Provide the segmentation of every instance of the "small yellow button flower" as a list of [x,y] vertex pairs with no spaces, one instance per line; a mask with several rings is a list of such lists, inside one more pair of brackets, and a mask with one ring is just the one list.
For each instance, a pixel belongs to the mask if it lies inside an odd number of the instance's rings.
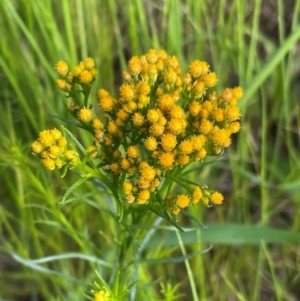
[[129,73],[133,76],[137,76],[141,71],[141,65],[140,58],[136,56],[133,56],[129,61],[128,65],[128,69]]
[[197,187],[194,187],[191,200],[193,204],[195,204],[199,202],[203,195],[201,188],[199,186],[195,186]]
[[169,113],[171,118],[179,119],[183,119],[186,118],[185,112],[184,111],[182,107],[178,105],[174,105],[170,110],[170,112]]
[[215,131],[214,131],[212,135],[212,140],[213,140],[215,144],[219,145],[221,147],[228,147],[231,143],[230,135],[230,131],[229,131],[225,129],[219,129]]
[[153,136],[158,137],[162,136],[164,132],[164,126],[159,125],[161,124],[155,123],[150,126],[149,131]]
[[228,129],[230,132],[231,133],[236,133],[240,130],[241,126],[240,127],[240,122],[236,121],[237,122],[233,122],[229,124]]
[[109,301],[109,293],[103,290],[100,291],[94,294],[94,301]]
[[121,166],[123,170],[127,170],[131,165],[131,164],[129,160],[125,158],[124,157],[121,161]]
[[196,150],[197,151],[201,149],[204,145],[207,140],[207,138],[203,135],[196,135],[198,136],[193,136],[191,139],[192,147],[193,145],[193,150]]
[[169,94],[165,94],[161,96],[160,96],[157,102],[157,104],[160,110],[165,113],[166,112],[167,112],[174,106],[175,102],[174,98]]
[[193,143],[189,140],[185,140],[180,143],[179,147],[182,153],[186,155],[191,154],[193,151]]
[[145,120],[144,116],[140,113],[135,113],[132,118],[133,123],[136,127],[140,127],[144,125]]
[[217,76],[215,72],[212,72],[203,77],[204,84],[208,87],[212,87],[216,85],[218,80],[217,77]]
[[136,146],[129,146],[127,150],[127,154],[129,158],[133,158],[133,159],[138,157],[139,153],[138,147]]
[[190,203],[190,199],[187,195],[181,194],[182,195],[178,195],[175,201],[176,205],[182,209],[188,207],[189,203]]
[[225,118],[229,121],[234,121],[239,119],[241,114],[240,115],[240,111],[239,108],[235,107],[230,107],[225,110]]
[[184,132],[186,124],[186,120],[185,122],[184,119],[171,118],[171,119],[168,124],[168,128],[171,133],[175,135],[178,135]]
[[160,155],[159,160],[160,165],[165,169],[171,169],[173,167],[174,159],[174,155],[171,153],[164,153]]
[[80,73],[79,80],[82,84],[90,84],[92,82],[93,78],[93,76],[90,71],[86,70],[84,70]]
[[146,189],[144,190],[142,190],[139,194],[137,200],[137,204],[143,204],[147,203],[147,202],[150,198],[150,191]]
[[44,158],[46,159],[42,159],[42,163],[46,168],[50,170],[54,170],[55,168],[55,162],[54,160],[49,158]]
[[177,140],[175,135],[171,134],[166,134],[161,137],[161,145],[164,151],[168,152],[173,150],[175,147],[177,143]]
[[49,130],[45,130],[41,132],[39,136],[39,140],[40,142],[44,147],[51,146],[54,142],[55,141]]
[[205,158],[207,154],[207,152],[205,148],[201,148],[200,150],[196,151],[195,156],[195,160],[197,161],[201,160]]
[[94,60],[93,59],[89,57],[90,58],[88,58],[84,61],[84,65],[87,70],[92,70],[95,66]]
[[197,78],[208,73],[209,69],[209,65],[205,62],[204,61],[194,60],[189,66],[189,72],[193,78]]
[[148,109],[147,116],[147,120],[151,123],[156,123],[159,119],[161,115],[159,111],[160,110],[154,109],[150,109],[149,111]]
[[38,154],[42,152],[44,150],[44,146],[38,141],[34,141],[31,145],[33,151]]
[[115,102],[116,102],[114,98],[110,96],[105,96],[100,99],[100,103],[99,103],[101,108],[105,111],[112,111],[114,108]]
[[223,195],[222,194],[218,192],[214,192],[211,196],[211,201],[215,204],[219,205],[222,204],[222,203],[224,199]]
[[89,123],[93,118],[93,114],[91,110],[85,107],[81,109],[80,109],[78,113],[78,118],[82,121],[86,123]]
[[55,69],[59,75],[66,76],[67,74],[69,69],[67,63],[63,61],[59,61],[55,66]]
[[115,122],[114,121],[110,121],[108,124],[107,130],[108,132],[109,133],[114,136],[116,136],[118,132],[118,128]]
[[141,170],[141,177],[145,180],[150,182],[155,178],[156,174],[156,172],[154,168],[150,166],[148,167],[146,167]]
[[207,134],[211,132],[213,130],[213,126],[211,122],[209,120],[205,119],[204,118],[201,122],[200,126],[200,130],[203,134]]
[[194,102],[191,103],[189,107],[189,111],[192,116],[196,117],[199,113],[201,109],[201,106],[199,102],[194,101]]
[[188,164],[190,160],[190,157],[187,155],[181,155],[180,157],[179,155],[178,161],[180,165],[184,165],[183,166]]
[[123,184],[123,190],[125,194],[126,195],[130,195],[132,190],[133,186],[131,182],[125,181]]
[[119,90],[120,91],[120,95],[123,101],[124,99],[127,102],[133,100],[133,99],[135,95],[134,89],[128,84],[122,84]]
[[92,125],[96,131],[97,130],[98,130],[103,128],[103,124],[99,118],[94,118],[92,121]]
[[157,62],[158,58],[157,51],[153,49],[150,49],[146,55],[146,58],[149,64],[155,64]]
[[150,137],[147,138],[144,143],[146,149],[150,151],[154,151],[157,147],[158,144],[156,139],[155,138],[150,136]]
[[93,146],[89,146],[86,150],[87,153],[90,154],[88,153],[93,153],[90,157],[91,159],[95,159],[97,156],[96,147],[92,145]]

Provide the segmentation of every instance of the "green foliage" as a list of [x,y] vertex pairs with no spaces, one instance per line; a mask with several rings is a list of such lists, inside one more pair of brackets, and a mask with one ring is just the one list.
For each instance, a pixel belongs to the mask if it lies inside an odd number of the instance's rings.
[[[274,16],[268,13],[268,1],[214,1],[210,0],[118,1],[19,1],[1,0],[0,5],[1,42],[0,47],[0,132],[2,139],[0,146],[0,199],[0,298],[7,300],[19,300],[23,298],[55,300],[85,300],[86,290],[96,279],[95,269],[109,286],[118,273],[114,260],[118,252],[124,252],[124,264],[135,262],[126,275],[121,275],[119,293],[133,284],[137,300],[227,300],[297,300],[299,295],[298,252],[300,221],[298,212],[300,191],[299,136],[300,121],[297,79],[299,75],[299,51],[297,47],[300,34],[299,16],[300,4],[296,0],[292,10],[281,0],[277,1]],[[40,130],[65,125],[78,139],[77,130],[71,121],[66,125],[62,120],[70,119],[65,110],[63,94],[56,88],[54,64],[62,59],[74,65],[81,59],[92,56],[99,70],[93,87],[102,87],[117,94],[117,87],[121,81],[120,75],[129,57],[142,54],[151,48],[162,49],[179,57],[185,71],[187,62],[197,59],[206,60],[219,77],[218,88],[241,85],[246,93],[241,101],[242,117],[242,129],[230,150],[216,163],[206,162],[200,169],[192,169],[182,177],[187,181],[203,183],[216,188],[225,195],[225,204],[218,208],[191,208],[189,213],[197,218],[194,222],[182,215],[178,223],[187,231],[177,232],[158,217],[150,228],[135,228],[124,222],[120,224],[117,215],[112,213],[111,203],[102,183],[90,179],[71,190],[65,205],[60,205],[65,193],[78,179],[78,175],[69,171],[63,179],[59,172],[51,173],[45,170],[31,153],[30,146]],[[134,242],[130,251],[119,248],[125,230],[131,234]],[[87,146],[91,137],[82,135],[80,143]],[[198,228],[200,222],[208,226],[191,233],[188,229]],[[135,298],[132,292],[128,298]]]

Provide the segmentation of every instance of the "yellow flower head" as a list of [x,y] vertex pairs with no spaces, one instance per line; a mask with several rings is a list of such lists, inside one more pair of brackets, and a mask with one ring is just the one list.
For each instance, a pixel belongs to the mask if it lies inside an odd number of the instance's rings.
[[89,146],[86,150],[87,153],[90,154],[88,153],[93,153],[90,158],[94,159],[95,158],[97,157],[96,147],[94,146]]
[[175,135],[171,134],[164,134],[161,138],[161,145],[164,151],[168,152],[173,150],[175,147],[177,143],[177,140]]
[[155,123],[151,125],[149,129],[150,134],[151,134],[156,137],[159,137],[163,135],[164,131],[164,126],[159,125],[161,124]]
[[195,160],[197,161],[201,160],[205,158],[207,154],[207,152],[205,148],[201,148],[200,150],[196,151],[195,156]]
[[131,164],[129,160],[125,158],[124,157],[121,161],[121,166],[123,170],[127,170],[131,165]]
[[230,132],[231,133],[236,133],[240,130],[241,126],[240,127],[240,122],[236,121],[237,122],[233,122],[229,124],[228,129]]
[[66,91],[68,89],[68,85],[66,81],[67,80],[62,79],[58,79],[57,78],[56,83],[59,89],[64,90],[62,91]]
[[227,147],[231,144],[230,133],[231,132],[226,129],[217,129],[217,130],[213,132],[212,137],[212,141],[213,139],[214,143],[221,147]]
[[178,105],[174,105],[170,110],[170,112],[169,113],[171,118],[180,119],[186,118],[185,112],[184,111],[182,107]]
[[150,151],[154,151],[157,147],[157,141],[153,136],[152,138],[151,136],[147,138],[144,143],[146,149]]
[[84,61],[84,65],[87,70],[92,70],[95,66],[94,60],[93,59],[89,57],[90,58],[88,58]]
[[189,111],[192,116],[195,117],[198,115],[201,109],[201,106],[199,102],[195,101],[191,103],[189,107]]
[[123,100],[127,102],[133,100],[133,99],[135,95],[135,93],[133,87],[128,84],[122,84],[119,90],[120,91],[120,95],[122,99]]
[[66,76],[69,70],[67,63],[63,61],[59,61],[55,66],[55,69],[59,75]]
[[155,178],[156,174],[156,172],[154,168],[150,166],[148,167],[144,167],[146,168],[141,169],[141,177],[145,180],[150,182]]
[[171,133],[175,135],[178,135],[184,132],[186,124],[186,121],[183,119],[171,118],[171,119],[168,124],[168,128]]
[[96,118],[92,120],[92,125],[96,131],[97,130],[98,130],[103,128],[103,124],[99,118]]
[[190,159],[191,158],[187,155],[180,155],[178,159],[179,164],[185,166],[183,165],[187,165],[189,163]]
[[240,112],[239,108],[235,107],[230,107],[225,110],[225,118],[229,121],[234,121],[239,119],[240,117]]
[[189,140],[185,140],[180,143],[179,147],[182,153],[186,155],[191,154],[193,151],[193,143]]
[[155,64],[157,62],[158,58],[157,51],[153,49],[150,49],[148,53],[146,54],[146,58],[149,64]]
[[94,294],[94,301],[109,301],[109,293],[107,291],[101,290],[100,291]]
[[193,204],[195,204],[199,202],[203,195],[201,188],[199,186],[195,186],[197,187],[194,187],[191,200]]
[[93,78],[93,76],[91,72],[87,70],[83,70],[80,74],[79,79],[80,83],[85,84],[90,84],[92,82]]
[[199,151],[204,145],[207,140],[207,138],[203,135],[196,135],[198,136],[194,136],[191,138],[191,142],[192,144],[193,150]]
[[110,96],[105,96],[107,97],[101,97],[100,102],[100,107],[105,111],[112,111],[114,108],[115,102],[116,102],[114,98]]
[[158,102],[157,102],[159,109],[163,112],[167,112],[172,108],[175,103],[174,98],[169,94],[164,94],[158,98]]
[[150,85],[146,82],[138,82],[137,86],[136,87],[137,91],[141,94],[144,95],[148,95],[150,93],[151,89]]
[[209,66],[206,62],[197,60],[194,60],[189,66],[189,72],[193,78],[197,78],[203,75],[206,75],[209,71]]
[[222,204],[222,203],[224,199],[223,195],[222,194],[218,192],[214,192],[211,196],[210,198],[213,203],[218,205]]
[[159,162],[162,167],[167,170],[172,168],[173,167],[174,159],[174,154],[167,152],[166,153],[162,153],[159,158]]
[[54,160],[49,158],[44,158],[46,159],[42,159],[42,163],[46,168],[50,170],[54,170],[55,168],[55,162]]
[[139,153],[138,147],[136,146],[129,146],[127,150],[127,154],[129,158],[133,158],[133,159],[138,157]]
[[190,199],[187,195],[181,194],[182,195],[178,195],[175,201],[176,205],[180,208],[182,209],[188,207],[189,203],[190,203]]
[[160,111],[156,109],[150,109],[147,113],[147,120],[151,123],[156,123],[159,119],[161,115]]
[[140,113],[135,113],[132,118],[133,123],[136,127],[140,127],[144,125],[145,120],[144,116]]
[[115,122],[114,121],[110,121],[108,124],[107,130],[109,134],[110,133],[112,136],[116,136],[118,133],[118,128]]
[[141,65],[140,58],[136,56],[135,56],[131,58],[128,64],[128,69],[129,73],[133,76],[137,76],[141,71]]
[[204,84],[208,87],[212,87],[216,85],[218,80],[217,77],[217,76],[215,72],[212,72],[210,73],[205,76],[204,76],[203,80]]
[[131,182],[125,181],[123,184],[123,188],[125,195],[130,195],[132,190],[133,186]]
[[80,109],[78,113],[78,118],[82,121],[86,123],[89,123],[93,118],[93,114],[91,110],[85,107],[81,109]]
[[170,84],[171,85],[175,84],[177,78],[177,74],[176,73],[173,69],[169,69],[165,75],[165,76],[164,80],[166,84]]
[[31,145],[32,149],[35,153],[39,154],[44,150],[44,146],[38,141],[34,141]]
[[142,190],[139,194],[137,198],[137,204],[143,204],[147,203],[147,202],[150,198],[150,191],[147,189],[143,189],[145,190]]
[[49,130],[45,130],[41,132],[39,136],[39,140],[41,144],[45,147],[51,146],[54,142],[55,141],[50,131]]
[[203,119],[201,122],[200,126],[200,130],[203,134],[207,134],[211,132],[213,129],[213,124],[211,123],[212,122],[206,119]]

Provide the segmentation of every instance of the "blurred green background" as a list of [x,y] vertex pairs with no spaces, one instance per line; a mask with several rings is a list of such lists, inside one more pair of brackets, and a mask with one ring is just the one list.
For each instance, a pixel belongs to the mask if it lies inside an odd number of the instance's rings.
[[[300,109],[299,102],[300,56],[300,0],[263,0],[245,1],[185,0],[144,1],[134,0],[60,0],[1,0],[0,5],[0,172],[0,300],[85,300],[83,296],[85,286],[95,278],[94,269],[101,269],[108,278],[110,269],[94,258],[111,262],[116,226],[100,205],[105,202],[99,193],[88,194],[94,186],[89,182],[76,191],[77,202],[64,206],[59,205],[66,188],[76,181],[77,175],[69,172],[63,180],[58,172],[47,172],[31,153],[30,145],[38,136],[39,131],[65,124],[54,116],[69,119],[63,103],[64,95],[56,88],[54,64],[61,59],[73,66],[90,55],[95,59],[98,75],[92,90],[96,104],[96,90],[102,87],[117,95],[122,71],[126,69],[127,60],[133,55],[140,55],[152,48],[165,50],[170,54],[178,56],[185,72],[190,61],[197,59],[206,60],[219,77],[217,90],[240,85],[246,93],[240,102],[242,129],[235,137],[232,145],[219,161],[202,167],[193,174],[193,179],[223,193],[226,199],[221,207],[191,209],[191,213],[201,222],[211,226],[203,237],[203,246],[188,244],[187,249],[191,252],[206,248],[211,241],[215,247],[209,252],[192,258],[188,270],[186,263],[159,263],[146,265],[140,270],[142,283],[150,283],[146,290],[141,289],[138,294],[140,300],[161,300],[157,281],[181,285],[179,291],[186,295],[178,300],[282,300],[293,301],[300,300],[300,250],[299,246],[300,208]],[[182,254],[170,236],[166,245],[149,246],[147,256],[154,258]],[[193,272],[193,279],[186,275],[189,268]],[[83,143],[90,141],[90,137],[82,136]],[[68,126],[69,130],[77,133],[76,127]],[[44,257],[44,262],[29,261]]]

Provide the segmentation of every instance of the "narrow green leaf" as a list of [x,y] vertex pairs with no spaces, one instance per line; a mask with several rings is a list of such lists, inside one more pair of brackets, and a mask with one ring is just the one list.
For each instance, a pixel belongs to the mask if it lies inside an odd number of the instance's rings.
[[61,202],[62,205],[66,205],[64,204],[69,203],[72,201],[68,200],[67,201],[68,196],[78,187],[86,181],[91,177],[90,175],[86,175],[81,178],[68,189],[65,194]]
[[[233,245],[259,245],[263,241],[268,244],[271,243],[300,243],[300,233],[293,232],[285,230],[278,229],[253,225],[222,224],[211,224],[206,229],[200,228],[202,243],[226,244]],[[149,249],[156,248],[159,244],[163,243],[164,247],[173,247],[178,245],[178,241],[175,232],[179,230],[172,229],[174,230],[158,237],[153,237],[146,247]],[[195,244],[197,241],[197,229],[191,229],[190,231],[187,230],[181,234],[184,244]]]

